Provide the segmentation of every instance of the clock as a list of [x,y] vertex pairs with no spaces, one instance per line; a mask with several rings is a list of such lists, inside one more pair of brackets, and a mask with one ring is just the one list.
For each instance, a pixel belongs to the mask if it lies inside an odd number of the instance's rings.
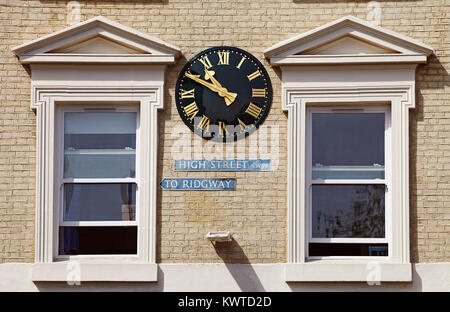
[[270,79],[263,65],[251,54],[241,49],[233,47],[221,46],[204,50],[190,60],[183,68],[179,75],[176,85],[175,95],[178,112],[185,124],[195,133],[206,139],[225,142],[240,139],[256,130],[268,114],[272,100],[272,88]]

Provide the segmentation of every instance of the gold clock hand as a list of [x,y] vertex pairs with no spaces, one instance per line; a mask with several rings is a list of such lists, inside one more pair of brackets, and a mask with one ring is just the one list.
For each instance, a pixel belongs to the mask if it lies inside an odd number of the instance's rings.
[[205,79],[207,80],[211,80],[211,81],[216,87],[220,88],[219,95],[223,97],[225,101],[227,106],[228,106],[233,103],[238,94],[230,92],[225,88],[223,88],[221,84],[213,77],[215,73],[214,71],[210,71],[205,68],[204,70],[205,72]]
[[200,75],[194,75],[186,71],[185,76],[207,87],[211,90],[217,93],[222,97],[224,97],[225,102],[227,106],[234,102],[235,98],[236,98],[237,94],[229,92],[228,91],[228,90],[222,87],[217,86],[204,80],[200,78],[199,79]]
[[187,77],[207,87],[213,91],[216,92],[220,89],[213,84],[209,83],[205,81],[200,78],[199,79],[200,75],[195,75],[191,74],[188,72],[186,72],[185,75]]
[[205,79],[207,80],[211,80],[212,83],[217,86],[217,87],[222,88],[222,85],[213,77],[215,73],[214,71],[210,71],[205,68]]

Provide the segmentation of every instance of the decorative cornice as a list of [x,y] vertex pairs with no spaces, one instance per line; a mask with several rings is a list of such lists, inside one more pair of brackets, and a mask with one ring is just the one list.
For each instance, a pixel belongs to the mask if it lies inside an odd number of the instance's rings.
[[318,87],[310,87],[306,88],[302,87],[290,87],[284,86],[282,89],[282,93],[284,100],[282,102],[282,109],[288,111],[292,105],[301,105],[302,102],[317,102],[321,101],[326,102],[331,98],[336,99],[342,97],[348,98],[351,97],[363,97],[368,98],[373,97],[374,99],[382,97],[385,98],[398,98],[402,104],[409,108],[415,108],[414,97],[414,84],[406,84],[404,85],[397,85],[394,87],[379,86],[381,87],[372,86],[364,86],[360,85],[356,86],[340,86]]
[[152,86],[144,87],[72,87],[56,85],[45,85],[41,86],[34,84],[31,91],[31,109],[36,109],[40,106],[47,103],[49,98],[53,98],[64,97],[67,101],[74,97],[81,97],[90,98],[94,97],[105,100],[105,97],[110,98],[123,98],[124,101],[131,101],[145,98],[154,104],[156,109],[164,109],[163,93],[164,83],[157,84],[156,82]]

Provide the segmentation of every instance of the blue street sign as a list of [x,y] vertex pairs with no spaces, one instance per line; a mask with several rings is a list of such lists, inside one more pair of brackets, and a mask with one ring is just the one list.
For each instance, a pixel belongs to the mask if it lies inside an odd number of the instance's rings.
[[160,183],[161,187],[165,190],[215,190],[219,191],[226,190],[235,190],[236,182],[235,178],[165,178]]
[[181,159],[179,160],[175,160],[174,167],[174,171],[270,171],[270,159],[215,159],[211,160],[201,159]]

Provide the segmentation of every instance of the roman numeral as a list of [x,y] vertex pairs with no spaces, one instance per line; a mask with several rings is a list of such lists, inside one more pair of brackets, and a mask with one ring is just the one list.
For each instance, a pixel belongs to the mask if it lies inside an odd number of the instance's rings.
[[229,56],[230,52],[226,51],[220,51],[216,53],[218,53],[219,59],[218,65],[229,65]]
[[192,103],[188,105],[183,108],[185,113],[190,120],[192,121],[192,119],[196,116],[199,111],[199,110],[195,102]]
[[251,81],[257,77],[262,75],[261,74],[258,70],[253,73],[249,75],[247,75],[247,76],[249,80],[250,81]]
[[226,124],[220,121],[218,122],[219,128],[219,135],[224,136],[228,134],[228,131],[226,127]]
[[204,115],[203,115],[198,125],[197,125],[200,129],[204,130],[209,131],[209,128],[210,122],[209,118]]
[[240,69],[241,66],[246,59],[247,58],[243,57],[242,58],[239,63],[236,67],[236,68]]
[[264,89],[253,89],[252,87],[252,97],[265,97],[266,95],[266,91],[265,87]]
[[238,118],[238,121],[242,129],[248,128],[247,127],[247,125],[242,121]]
[[195,97],[194,93],[195,89],[188,90],[188,91],[181,89],[180,91],[181,95],[181,99],[190,98],[195,98]]
[[245,112],[252,116],[256,119],[257,119],[260,114],[262,110],[262,108],[261,108],[256,105],[252,103],[250,103],[250,104],[246,110]]
[[209,59],[208,60],[208,56],[203,56],[203,57],[199,59],[202,64],[203,64],[206,69],[208,69],[212,67],[212,65]]

